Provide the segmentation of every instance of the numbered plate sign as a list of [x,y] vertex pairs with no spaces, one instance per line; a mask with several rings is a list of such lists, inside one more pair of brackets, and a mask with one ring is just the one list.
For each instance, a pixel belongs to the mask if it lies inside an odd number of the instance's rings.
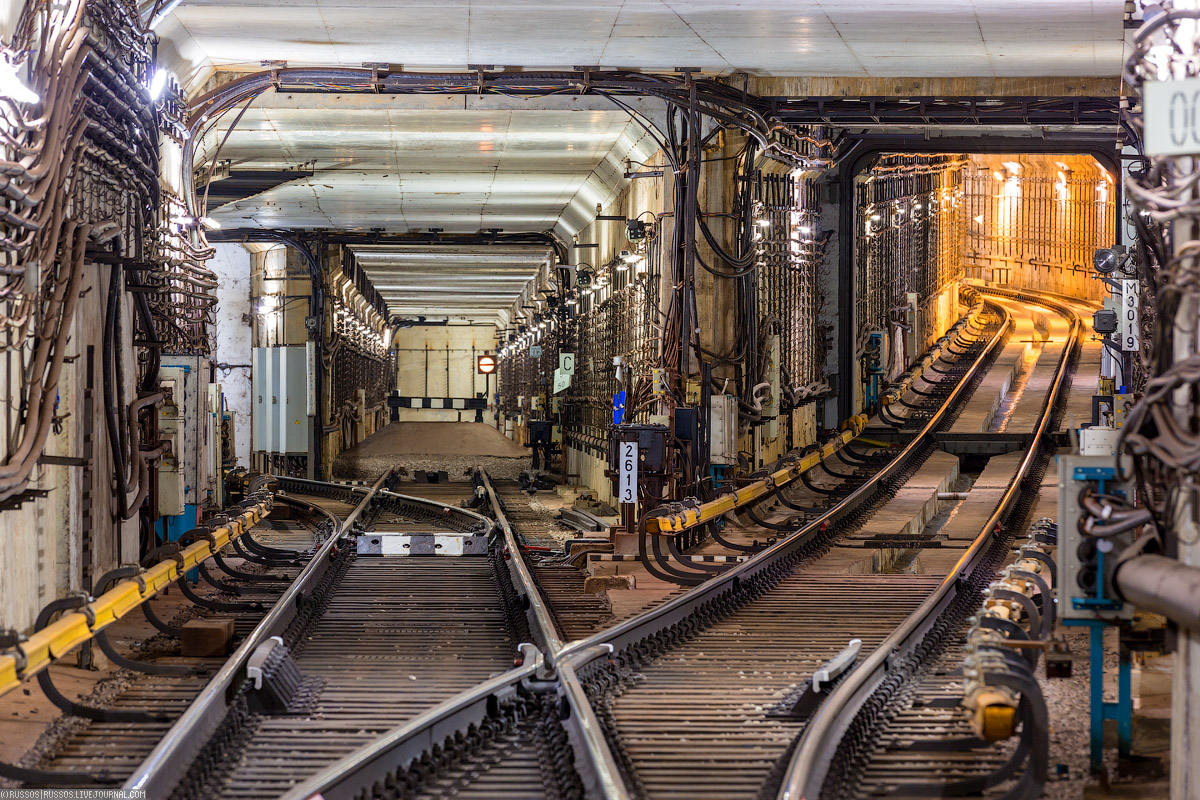
[[618,500],[622,503],[637,503],[638,444],[636,442],[619,442],[619,483]]
[[1200,154],[1200,78],[1145,83],[1143,87],[1143,98],[1145,151],[1147,155],[1164,156]]
[[1122,308],[1119,332],[1121,339],[1121,350],[1126,351],[1138,351],[1140,347],[1140,307],[1139,282],[1135,279],[1124,279],[1122,283]]

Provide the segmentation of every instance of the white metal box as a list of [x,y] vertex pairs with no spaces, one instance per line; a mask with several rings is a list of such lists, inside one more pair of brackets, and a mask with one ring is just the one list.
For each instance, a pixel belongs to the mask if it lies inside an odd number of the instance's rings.
[[713,395],[710,399],[710,463],[716,465],[737,465],[737,432],[738,428],[737,399],[733,394]]
[[278,454],[307,454],[311,435],[309,421],[310,398],[309,359],[308,348],[304,346],[254,348],[252,385],[253,393],[253,415],[252,422],[254,450]]

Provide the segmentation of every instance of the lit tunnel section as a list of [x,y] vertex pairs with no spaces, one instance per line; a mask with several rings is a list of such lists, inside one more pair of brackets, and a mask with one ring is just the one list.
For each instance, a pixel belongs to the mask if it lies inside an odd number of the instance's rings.
[[1116,243],[1117,190],[1112,173],[1089,154],[923,154],[897,153],[883,155],[855,178],[853,307],[854,354],[860,366],[858,408],[868,409],[878,401],[876,387],[895,378],[960,317],[960,282],[1046,291],[1100,304],[1110,292],[1092,271],[1093,253]]

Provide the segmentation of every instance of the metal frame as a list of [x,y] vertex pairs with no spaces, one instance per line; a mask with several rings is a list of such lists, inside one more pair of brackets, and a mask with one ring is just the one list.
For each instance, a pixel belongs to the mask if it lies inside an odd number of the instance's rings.
[[882,125],[953,125],[1117,125],[1120,117],[1120,97],[1060,97],[1044,98],[1023,96],[1011,97],[849,97],[827,96],[823,97],[762,97],[774,115],[788,123],[817,123],[835,126],[871,124]]

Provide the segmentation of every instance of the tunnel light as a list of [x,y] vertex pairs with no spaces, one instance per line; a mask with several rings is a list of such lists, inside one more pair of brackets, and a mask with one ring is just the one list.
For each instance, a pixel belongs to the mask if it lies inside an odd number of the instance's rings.
[[812,233],[811,227],[805,226],[801,226],[798,228],[798,232],[803,235],[808,235]]
[[205,216],[200,218],[200,223],[206,228],[212,230],[220,229],[221,226],[219,222],[209,217]]
[[770,220],[766,219],[756,219],[756,225],[765,229],[770,227]]
[[32,104],[40,101],[40,96],[21,81],[17,74],[17,65],[9,62],[9,56],[6,52],[0,59],[0,96],[7,97],[17,102]]
[[869,218],[873,221],[880,221],[881,217],[879,214],[874,214]]
[[155,69],[149,84],[148,89],[151,100],[157,102],[161,97],[167,85],[170,74],[170,70],[159,67]]
[[995,180],[999,181],[1003,181],[1005,177],[1000,171],[997,170],[992,173]]

